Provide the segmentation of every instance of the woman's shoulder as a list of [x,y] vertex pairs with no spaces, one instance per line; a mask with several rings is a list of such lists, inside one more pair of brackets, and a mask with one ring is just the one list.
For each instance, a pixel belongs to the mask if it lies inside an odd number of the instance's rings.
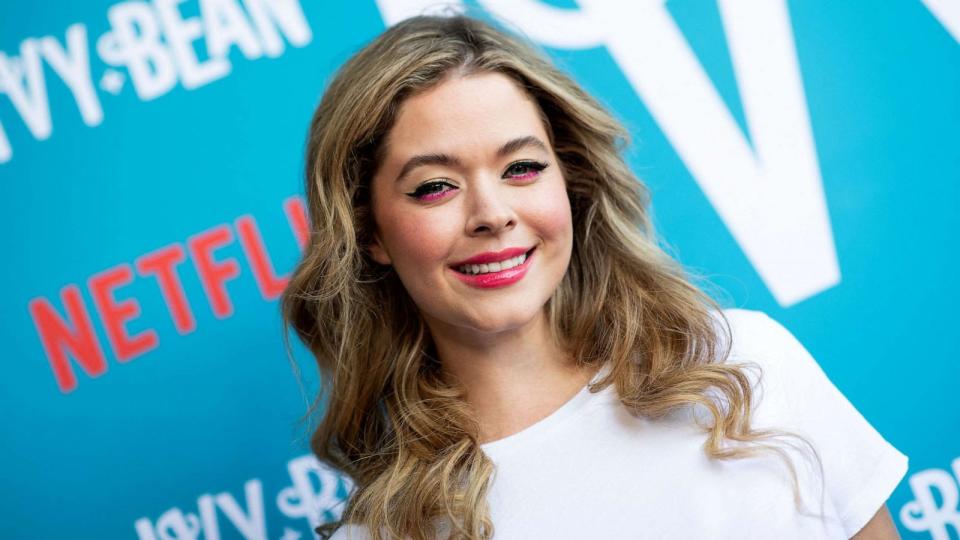
[[354,524],[344,524],[334,532],[330,540],[369,540],[370,536],[366,527]]
[[759,401],[764,403],[765,413],[776,415],[781,412],[790,413],[781,409],[794,409],[798,403],[803,403],[811,394],[830,393],[839,393],[827,376],[820,364],[794,334],[781,323],[762,311],[738,308],[729,308],[711,312],[717,325],[719,340],[724,346],[729,338],[729,351],[723,361],[728,364],[734,364],[744,367]]
[[[739,353],[786,347],[794,347],[800,343],[793,336],[781,323],[762,311],[742,308],[728,308],[720,310],[712,310],[710,313],[717,328],[722,330],[724,321],[729,326],[730,334],[733,340],[731,349]],[[725,337],[723,332],[718,332],[721,337]]]
[[[763,311],[738,308],[729,308],[711,312],[720,344],[726,345],[729,338],[729,353],[725,360],[729,363],[746,364],[760,367],[762,371],[773,370],[793,377],[822,371],[820,366],[797,337],[781,323]],[[726,331],[725,327],[729,327],[729,335]]]

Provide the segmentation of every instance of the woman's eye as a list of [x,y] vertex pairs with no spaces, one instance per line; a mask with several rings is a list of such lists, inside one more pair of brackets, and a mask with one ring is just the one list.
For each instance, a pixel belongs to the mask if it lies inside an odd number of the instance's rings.
[[526,179],[535,177],[548,166],[548,164],[536,161],[521,161],[510,164],[505,172],[505,177],[516,179]]
[[[446,181],[443,180],[427,182],[419,186],[412,192],[406,195],[420,201],[429,202],[441,199],[449,192],[460,189]],[[510,164],[505,171],[504,178],[519,180],[531,179],[535,177],[549,165],[539,161],[527,161],[521,161]]]
[[430,182],[420,185],[412,193],[408,193],[408,195],[418,200],[425,201],[431,201],[436,200],[444,196],[444,194],[457,188],[451,184],[445,181],[437,181],[435,182]]

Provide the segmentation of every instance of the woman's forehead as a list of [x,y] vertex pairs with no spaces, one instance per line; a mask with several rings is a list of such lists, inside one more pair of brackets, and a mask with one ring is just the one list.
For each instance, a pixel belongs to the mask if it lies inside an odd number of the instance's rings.
[[431,153],[462,154],[484,153],[493,156],[507,142],[525,137],[535,137],[547,143],[548,139],[536,102],[512,79],[503,74],[486,72],[472,75],[450,77],[433,87],[409,98],[401,104],[396,120],[387,137],[388,146],[387,159],[403,159],[412,155]]

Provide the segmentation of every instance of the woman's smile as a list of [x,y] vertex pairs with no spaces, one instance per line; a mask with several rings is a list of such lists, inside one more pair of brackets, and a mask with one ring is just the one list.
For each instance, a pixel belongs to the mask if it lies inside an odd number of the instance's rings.
[[452,266],[451,269],[459,280],[471,286],[486,289],[504,287],[520,281],[526,274],[532,262],[532,256],[535,248],[510,248],[497,253],[484,253]]

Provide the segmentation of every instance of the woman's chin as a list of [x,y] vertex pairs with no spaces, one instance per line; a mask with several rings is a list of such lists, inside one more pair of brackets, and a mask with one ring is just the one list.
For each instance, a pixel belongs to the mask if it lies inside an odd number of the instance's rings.
[[480,316],[475,316],[466,321],[463,327],[477,333],[492,336],[521,330],[536,323],[538,318],[543,314],[543,310],[530,309],[529,313],[513,311],[508,313],[502,310]]

